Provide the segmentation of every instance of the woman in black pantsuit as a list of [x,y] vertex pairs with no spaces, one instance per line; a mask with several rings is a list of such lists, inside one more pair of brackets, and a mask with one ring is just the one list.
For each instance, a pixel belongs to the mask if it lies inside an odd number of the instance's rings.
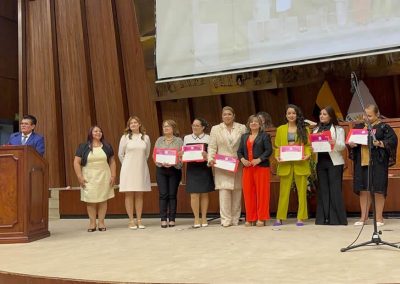
[[[180,162],[173,165],[167,164],[161,164],[156,162],[156,176],[159,192],[159,200],[161,224],[161,228],[173,227],[175,226],[175,222],[177,203],[177,192],[180,184],[182,163]],[[155,148],[169,149],[173,149],[180,151],[183,144],[182,139],[178,137],[179,135],[176,122],[172,120],[165,120],[162,125],[163,127],[163,136],[158,138],[155,144]]]
[[332,152],[323,152],[317,153],[317,173],[319,185],[317,207],[316,219],[315,223],[318,225],[347,225],[347,220],[345,207],[342,194],[342,181],[344,160],[341,152],[345,149],[345,133],[343,128],[338,125],[338,121],[334,109],[328,106],[320,111],[320,122],[314,131],[314,133],[318,133],[326,131],[330,131],[332,139],[330,142],[333,147]]

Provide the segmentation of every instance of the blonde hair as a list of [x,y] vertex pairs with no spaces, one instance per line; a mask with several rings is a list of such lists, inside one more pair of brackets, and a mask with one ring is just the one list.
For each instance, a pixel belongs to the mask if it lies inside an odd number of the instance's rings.
[[146,135],[146,131],[144,126],[142,124],[140,119],[136,116],[130,116],[128,120],[126,126],[125,131],[124,129],[124,134],[128,135],[128,138],[131,139],[132,135],[132,130],[130,128],[130,124],[132,120],[136,120],[139,124],[139,133],[142,134],[141,137],[142,141],[144,139],[144,135]]
[[235,114],[235,113],[233,108],[229,106],[226,106],[222,108],[222,113],[225,111],[230,111],[234,116]]
[[162,126],[164,126],[164,124],[167,124],[173,128],[173,135],[177,137],[179,137],[179,132],[177,123],[173,120],[172,119],[168,119],[163,121]]

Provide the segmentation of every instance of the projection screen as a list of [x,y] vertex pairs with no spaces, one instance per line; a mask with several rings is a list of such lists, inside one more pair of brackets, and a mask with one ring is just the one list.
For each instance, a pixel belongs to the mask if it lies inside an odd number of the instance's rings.
[[227,73],[238,71],[276,68],[286,66],[380,53],[397,51],[400,46],[400,0],[156,0],[156,62],[157,78],[159,82]]

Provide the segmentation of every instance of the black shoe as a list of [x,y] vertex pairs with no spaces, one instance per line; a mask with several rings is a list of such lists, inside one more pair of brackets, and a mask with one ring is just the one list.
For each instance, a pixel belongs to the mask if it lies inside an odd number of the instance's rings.
[[[87,229],[87,232],[95,232],[96,230],[96,226],[95,228],[91,228]],[[100,231],[100,228],[99,229]]]

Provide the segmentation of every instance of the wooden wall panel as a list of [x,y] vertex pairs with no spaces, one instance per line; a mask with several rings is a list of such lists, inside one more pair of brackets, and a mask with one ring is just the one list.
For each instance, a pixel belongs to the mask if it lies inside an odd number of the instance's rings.
[[16,23],[17,23],[18,15],[18,1],[16,0],[1,0],[0,3],[0,17],[3,17],[11,21],[13,21]]
[[[134,4],[132,0],[116,0],[115,3],[117,17],[124,73],[125,77],[127,101],[128,105],[129,116],[134,115],[139,117],[144,125],[153,145],[160,134],[158,123],[156,103],[152,99],[149,83],[146,75],[145,68],[144,59],[135,12]],[[155,165],[149,161],[152,182],[155,181]]]
[[0,50],[0,77],[11,79],[18,79],[18,27],[17,22],[11,21],[8,19],[0,16],[0,43],[1,41]]
[[[120,138],[125,125],[126,116],[125,107],[121,83],[121,75],[119,61],[118,49],[116,39],[116,35],[112,1],[110,0],[99,1],[95,0],[85,0],[87,28],[90,56],[90,62],[93,85],[93,89],[95,105],[96,122],[103,130],[105,138],[113,147],[115,152],[117,153]],[[118,195],[118,198],[114,198],[109,204],[110,211],[122,206],[123,200],[122,196]],[[116,155],[117,169],[117,177],[119,174],[120,164]]]
[[350,77],[345,79],[341,78],[333,77],[328,77],[327,81],[328,81],[330,87],[335,98],[344,117],[347,115],[347,112],[351,102],[353,95],[351,91]]
[[246,124],[249,116],[256,113],[254,98],[252,93],[238,93],[234,94],[229,94],[223,95],[222,101],[223,103],[222,107],[223,106],[231,106],[235,111],[235,121],[244,124]]
[[305,118],[312,120],[317,121],[318,117],[314,118],[313,113],[315,105],[316,99],[323,82],[310,83],[312,84],[297,87],[293,87],[288,90],[289,98],[289,103],[299,106],[302,111]]
[[160,111],[162,115],[160,119],[160,128],[161,126],[161,122],[167,119],[171,119],[175,121],[178,125],[179,132],[181,137],[185,136],[184,135],[192,133],[191,126],[191,120],[188,105],[188,99],[184,99],[180,100],[168,101],[163,101],[159,102],[160,107]]
[[93,89],[94,93],[97,124],[102,127],[106,138],[112,145],[115,149],[117,147],[120,139],[121,132],[124,128],[126,114],[124,108],[118,58],[112,6],[111,0],[97,1],[99,0],[86,0],[86,10],[90,57],[90,63],[93,82]]
[[0,114],[0,118],[4,118],[13,120],[16,113],[18,113],[18,80],[14,79],[7,79],[0,77],[0,93],[1,99]]
[[0,118],[5,119],[13,120],[17,112],[18,114],[18,24],[16,19],[17,17],[17,1],[9,0],[0,1],[0,82],[0,91],[1,97]]
[[62,116],[64,136],[66,179],[67,185],[74,185],[78,184],[77,180],[73,171],[73,162],[75,151],[78,145],[86,140],[88,130],[92,123],[89,95],[89,83],[87,74],[87,70],[83,32],[80,0],[58,0],[55,5],[56,17],[56,21],[60,83],[60,88],[62,107]]
[[209,132],[211,129],[211,127],[220,123],[221,123],[221,113],[222,109],[220,96],[209,96],[207,97],[202,97],[189,99],[192,111],[192,120],[196,117],[201,117],[207,120],[210,126],[208,130],[205,131]]
[[393,76],[387,76],[385,77],[377,77],[365,78],[363,79],[380,110],[381,114],[387,117],[393,118],[397,116],[396,110],[396,106],[393,102],[394,97],[394,93]]
[[46,147],[45,157],[49,162],[49,169],[50,187],[54,186],[58,186],[65,183],[65,177],[62,135],[62,126],[60,115],[57,86],[58,82],[58,68],[55,61],[56,53],[53,31],[52,6],[50,0],[42,0],[40,1],[27,1],[26,42],[27,66],[27,98],[28,112],[36,116],[38,120],[38,124],[36,129],[38,133],[43,133],[45,137]]
[[288,99],[286,89],[278,89],[274,90],[269,90],[257,91],[254,95],[255,99],[256,111],[264,111],[270,114],[273,122],[274,126],[278,126],[285,123],[285,107],[288,103]]

